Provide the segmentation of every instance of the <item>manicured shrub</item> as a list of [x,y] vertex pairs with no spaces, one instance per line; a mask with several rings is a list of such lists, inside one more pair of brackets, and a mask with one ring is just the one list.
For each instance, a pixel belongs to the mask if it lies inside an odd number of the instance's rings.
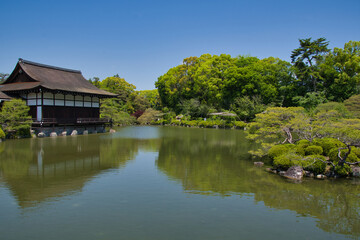
[[310,141],[306,140],[307,139],[303,139],[298,141],[297,140],[296,145],[304,145],[309,146],[311,144]]
[[235,128],[244,129],[247,125],[245,122],[241,121],[235,121],[234,124]]
[[352,147],[352,151],[359,159],[360,157],[360,148],[356,147]]
[[321,146],[312,145],[305,148],[305,155],[321,155],[323,152],[323,150]]
[[[315,174],[321,174],[325,172],[326,167],[326,163],[322,162],[327,160],[325,158],[325,157],[321,155],[311,155],[306,157],[307,163],[307,165],[303,167],[305,168],[305,169],[314,173]],[[318,160],[321,159],[322,161]]]
[[290,149],[294,148],[294,145],[290,144],[282,144],[280,145],[275,145],[270,148],[268,152],[269,157],[274,158],[287,153]]
[[345,164],[342,166],[338,166],[340,165],[335,166],[335,173],[340,176],[345,177],[349,175],[350,175],[351,171],[351,167],[349,165]]
[[278,168],[285,170],[292,166],[297,165],[302,165],[301,162],[302,164],[303,157],[291,151],[281,155],[274,158],[273,165]]
[[338,140],[333,138],[323,138],[321,139],[314,139],[313,144],[319,146],[321,146],[323,150],[323,154],[327,156],[329,156],[330,150],[334,149],[332,148],[337,148],[337,149],[341,147],[345,147],[345,144]]
[[5,134],[3,130],[0,128],[0,139],[4,139],[5,138]]
[[[338,148],[332,148],[334,149],[330,150],[329,155],[328,154],[330,161],[336,163],[340,160],[338,156]],[[346,160],[348,162],[355,162],[360,161],[360,160],[354,152],[352,151],[348,156]],[[341,151],[341,155],[342,157],[345,156],[346,152],[348,152],[348,150],[346,149],[342,149]]]

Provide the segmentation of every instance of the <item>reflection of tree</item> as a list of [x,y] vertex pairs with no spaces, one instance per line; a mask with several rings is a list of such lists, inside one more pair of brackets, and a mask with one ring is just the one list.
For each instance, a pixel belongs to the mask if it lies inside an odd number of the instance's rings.
[[270,208],[293,210],[302,215],[310,215],[319,219],[318,226],[325,231],[351,235],[360,237],[360,184],[354,184],[349,180],[324,181],[306,180],[300,184],[295,184],[253,166],[252,162],[247,160],[247,152],[251,146],[238,131],[222,131],[198,129],[192,133],[187,130],[179,131],[167,138],[163,138],[157,162],[157,167],[172,179],[181,181],[185,190],[192,193],[229,195],[234,193],[241,194],[253,194],[256,201],[260,201]]
[[154,151],[157,147],[156,141],[149,139],[144,140],[138,139],[133,139],[117,138],[110,135],[89,135],[87,136],[65,137],[38,139],[27,139],[7,141],[0,144],[0,172],[3,180],[17,199],[20,206],[25,207],[35,205],[50,198],[62,196],[81,191],[85,184],[105,170],[122,168],[130,161],[135,158],[139,150],[150,150]]

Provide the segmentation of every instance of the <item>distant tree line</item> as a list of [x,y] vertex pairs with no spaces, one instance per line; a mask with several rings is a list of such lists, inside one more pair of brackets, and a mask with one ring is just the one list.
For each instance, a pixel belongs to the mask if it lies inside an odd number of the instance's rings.
[[332,50],[328,48],[329,42],[324,38],[315,39],[299,39],[300,46],[291,52],[291,63],[272,57],[261,59],[250,56],[239,56],[234,58],[229,55],[221,54],[220,56],[205,54],[198,57],[191,57],[184,59],[182,64],[170,69],[164,75],[160,76],[155,84],[161,99],[162,105],[178,113],[187,113],[190,105],[203,116],[208,112],[229,110],[237,114],[240,119],[247,121],[253,119],[256,113],[263,111],[267,106],[279,106],[284,107],[301,106],[308,110],[314,109],[318,104],[330,101],[342,102],[354,95],[360,93],[360,42],[351,41],[345,44],[343,48],[336,48]]

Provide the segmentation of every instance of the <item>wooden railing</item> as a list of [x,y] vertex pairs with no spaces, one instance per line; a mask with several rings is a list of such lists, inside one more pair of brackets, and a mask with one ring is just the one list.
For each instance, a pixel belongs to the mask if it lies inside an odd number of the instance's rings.
[[111,121],[110,119],[104,118],[77,118],[77,122],[78,124],[85,123],[110,123]]
[[100,124],[111,123],[111,119],[103,118],[71,118],[67,119],[59,118],[61,119],[51,118],[44,118],[41,120],[40,121],[35,118],[33,118],[32,121],[33,125],[54,125],[58,124],[62,125],[71,124]]
[[40,120],[40,121],[35,118],[32,119],[33,124],[55,124],[57,123],[57,119],[55,118],[44,118]]

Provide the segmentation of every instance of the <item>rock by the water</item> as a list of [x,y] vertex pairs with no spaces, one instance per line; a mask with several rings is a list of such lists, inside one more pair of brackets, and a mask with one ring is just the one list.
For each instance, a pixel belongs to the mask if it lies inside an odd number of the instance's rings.
[[39,132],[37,136],[40,138],[42,138],[46,136],[44,132],[40,132],[40,134]]
[[88,130],[84,130],[83,133],[83,135],[88,135]]
[[77,130],[73,130],[71,134],[71,136],[75,136],[78,135],[78,131]]
[[265,164],[262,162],[254,162],[254,165],[257,166],[261,167]]
[[305,176],[307,177],[314,178],[315,177],[314,173],[313,173],[309,171],[305,171]]
[[50,137],[57,137],[57,133],[55,132],[51,132],[50,135]]
[[352,168],[352,176],[355,177],[360,177],[360,167],[356,167]]
[[113,129],[110,129],[109,132],[111,133],[115,133],[117,131]]
[[319,174],[315,177],[318,179],[325,179],[326,177],[326,176],[322,174]]
[[303,168],[300,166],[293,166],[291,167],[285,172],[284,177],[286,177],[290,179],[299,180],[301,180],[303,176]]

